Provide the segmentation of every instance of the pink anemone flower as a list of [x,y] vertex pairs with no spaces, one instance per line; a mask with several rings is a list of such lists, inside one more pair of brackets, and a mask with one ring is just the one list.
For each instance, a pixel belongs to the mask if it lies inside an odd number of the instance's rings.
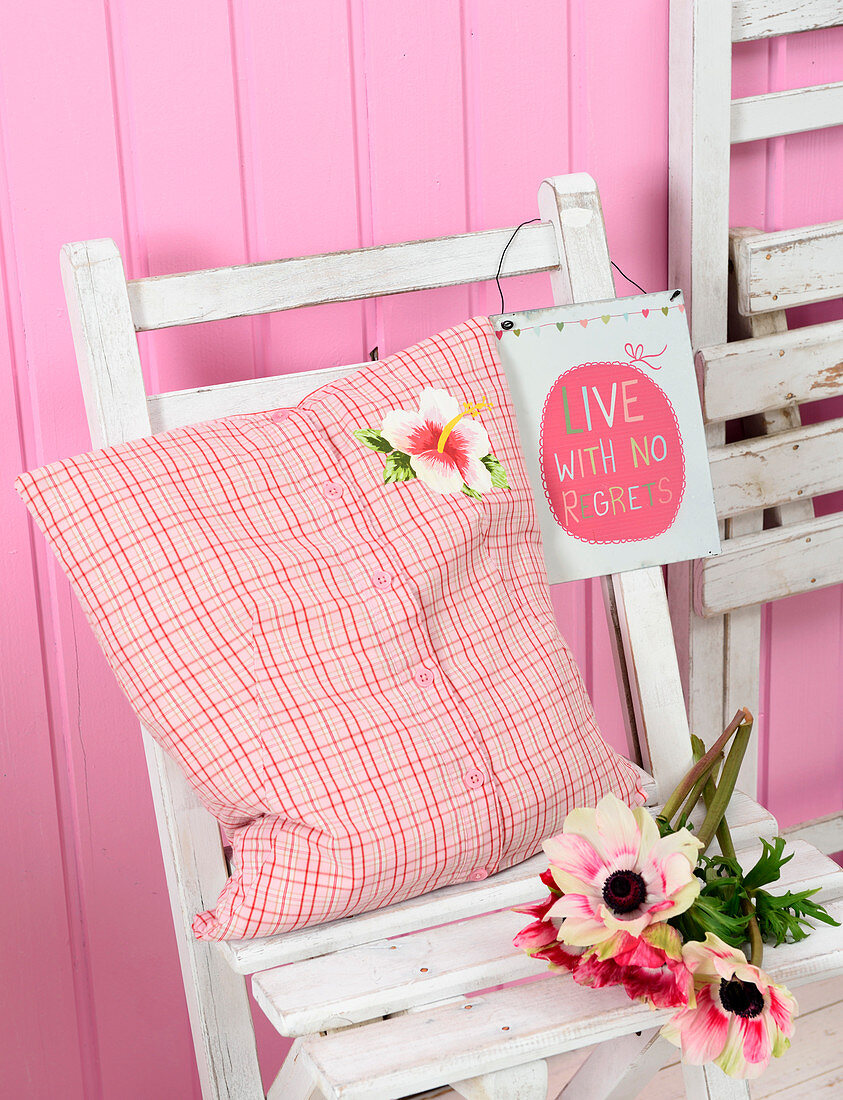
[[645,1001],[655,1008],[664,1008],[686,1006],[693,997],[693,982],[691,974],[683,958],[681,935],[667,923],[654,923],[644,929],[639,937],[622,931],[591,949],[581,958],[573,979],[579,984],[596,988],[621,984],[631,999]]
[[384,417],[381,433],[394,449],[409,455],[411,467],[419,479],[443,494],[461,493],[464,484],[479,494],[492,489],[491,474],[481,460],[491,452],[487,430],[470,418],[490,405],[486,403],[465,406],[461,411],[458,401],[443,390],[427,388],[420,394],[419,412],[401,409],[391,411]]
[[540,876],[550,892],[546,900],[516,909],[536,919],[515,936],[513,943],[531,956],[548,962],[550,970],[570,970],[577,984],[598,988],[622,984],[630,998],[644,1000],[656,1008],[685,1006],[693,995],[693,980],[683,960],[681,936],[667,924],[651,924],[639,938],[622,931],[594,948],[572,947],[558,941],[558,925],[547,915],[561,896],[549,870]]
[[789,1047],[794,1028],[793,1021],[798,1009],[795,999],[785,987],[774,985],[763,971],[748,963],[742,952],[727,945],[712,933],[708,933],[704,943],[690,942],[684,945],[683,956],[693,974],[697,1004],[681,1009],[660,1033],[672,1043],[681,1048],[683,1061],[698,1066],[713,1060],[728,1076],[755,1079],[763,1072],[772,1057],[779,1057]]
[[694,873],[701,844],[686,828],[661,838],[656,823],[644,807],[632,809],[609,793],[593,808],[576,808],[567,815],[561,834],[544,842],[543,847],[549,858],[551,874],[562,895],[547,914],[559,927],[559,940],[570,946],[591,947],[611,938],[621,931],[638,938],[650,924],[664,922],[689,908],[699,894],[701,883]]
[[530,905],[516,907],[515,911],[534,917],[534,921],[517,934],[513,941],[514,945],[522,949],[530,956],[547,961],[551,970],[575,971],[585,948],[572,948],[558,942],[556,926],[546,915],[561,895],[548,869],[539,876],[550,891],[547,900]]

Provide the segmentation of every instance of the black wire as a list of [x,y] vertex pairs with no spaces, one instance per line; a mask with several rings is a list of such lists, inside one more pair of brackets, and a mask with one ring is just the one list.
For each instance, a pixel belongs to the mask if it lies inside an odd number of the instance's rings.
[[504,248],[501,254],[500,260],[495,278],[501,301],[501,313],[505,313],[505,308],[504,297],[500,281],[500,276],[503,264],[504,258],[509,247],[520,229],[527,225],[540,221],[540,218],[534,218],[523,222],[516,227]]
[[[505,313],[505,307],[504,296],[500,281],[500,277],[504,259],[507,251],[520,229],[529,224],[532,224],[541,220],[540,218],[534,218],[523,222],[516,227],[506,244],[502,252],[495,278],[501,302],[501,314]],[[620,267],[613,261],[610,261],[612,267],[614,267],[624,279],[644,294],[648,293],[640,285],[624,273]]]
[[614,261],[610,261],[612,266],[617,270],[624,279],[643,293],[648,293],[639,284],[627,276]]

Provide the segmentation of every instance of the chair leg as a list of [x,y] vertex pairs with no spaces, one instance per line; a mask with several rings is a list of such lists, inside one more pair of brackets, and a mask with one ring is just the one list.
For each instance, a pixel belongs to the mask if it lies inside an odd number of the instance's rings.
[[683,1064],[682,1068],[687,1100],[751,1100],[748,1082],[727,1076],[716,1065],[692,1066]]
[[299,1055],[301,1040],[296,1039],[267,1094],[267,1100],[323,1100],[323,1095],[319,1089],[307,1064]]
[[666,1043],[659,1041],[659,1029],[651,1029],[641,1033],[630,1033],[608,1043],[597,1046],[558,1095],[557,1100],[634,1100],[670,1057],[675,1055],[675,1050]]
[[483,1075],[451,1084],[451,1088],[467,1100],[546,1100],[548,1083],[547,1063],[542,1060]]

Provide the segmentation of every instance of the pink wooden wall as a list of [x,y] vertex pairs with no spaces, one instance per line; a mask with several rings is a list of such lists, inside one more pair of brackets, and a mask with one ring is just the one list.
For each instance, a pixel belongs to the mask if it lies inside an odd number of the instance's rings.
[[[5,415],[0,436],[3,548],[0,797],[5,882],[0,1044],[4,1096],[134,1100],[199,1096],[141,749],[133,721],[68,590],[10,487],[17,472],[89,447],[58,271],[58,248],[65,241],[111,235],[121,245],[130,277],[512,224],[534,215],[536,186],[543,175],[588,169],[600,182],[613,258],[648,290],[665,286],[667,225],[667,0],[518,0],[440,0],[402,5],[390,0],[77,0],[31,0],[0,11],[0,384]],[[161,390],[361,359],[376,345],[382,354],[497,303],[486,286],[212,325],[142,339],[142,352],[152,388]],[[766,614],[762,719],[764,796],[785,823],[843,808],[842,594],[828,590],[778,603]],[[733,221],[774,229],[841,217],[842,150],[839,130],[744,147],[735,153]],[[842,36],[829,32],[741,49],[735,65],[736,95],[840,78]],[[564,631],[572,638],[609,737],[620,741],[618,710],[598,592],[581,584],[556,594]],[[548,301],[546,280],[533,278],[509,289],[511,309]],[[258,1023],[268,1067],[281,1048]]]

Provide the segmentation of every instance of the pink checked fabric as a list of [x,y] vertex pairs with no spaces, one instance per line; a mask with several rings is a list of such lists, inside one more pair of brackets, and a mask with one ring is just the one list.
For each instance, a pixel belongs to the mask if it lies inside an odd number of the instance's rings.
[[[449,884],[484,878],[535,853],[574,804],[591,805],[610,790],[632,803],[641,801],[632,767],[603,743],[578,671],[551,612],[536,519],[492,328],[479,318],[322,388],[291,409],[236,416],[109,448],[22,475],[17,486],[74,585],[100,643],[139,718],[177,761],[234,843],[234,870],[213,911],[197,915],[193,931],[202,939],[244,938],[276,933],[382,906]],[[367,445],[352,433],[363,428],[376,432]],[[400,480],[383,482],[386,467]]]

